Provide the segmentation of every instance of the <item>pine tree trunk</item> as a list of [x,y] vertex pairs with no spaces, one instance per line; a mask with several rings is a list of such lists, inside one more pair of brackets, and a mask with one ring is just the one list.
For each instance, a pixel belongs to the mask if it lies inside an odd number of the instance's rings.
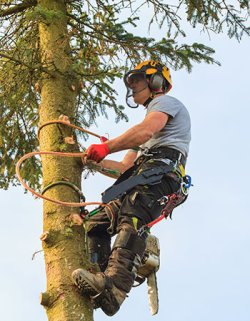
[[[46,309],[49,321],[93,321],[93,310],[88,298],[81,297],[72,283],[70,276],[73,270],[80,267],[86,266],[86,254],[84,240],[84,232],[82,226],[74,224],[72,217],[75,213],[79,213],[79,208],[64,207],[45,201],[44,206],[44,212],[43,247],[44,251],[47,281],[47,291],[41,294],[41,303]],[[44,72],[41,82],[41,101],[39,113],[41,125],[50,120],[58,119],[61,114],[67,115],[71,121],[74,120],[76,98],[79,87],[79,82],[72,71],[72,65],[69,53],[69,38],[67,30],[66,5],[64,0],[41,0],[37,3],[45,12],[45,20],[39,23],[40,49],[42,65],[51,71],[50,75]],[[63,158],[52,156],[42,156],[43,176],[43,186],[59,181],[66,180],[80,187],[81,181],[81,160],[74,158]],[[45,151],[76,151],[76,145],[65,144],[64,138],[72,135],[72,130],[62,125],[48,125],[41,129],[40,136],[40,150]],[[72,189],[65,185],[59,185],[45,191],[47,196],[59,200],[73,202],[79,202],[79,195]]]

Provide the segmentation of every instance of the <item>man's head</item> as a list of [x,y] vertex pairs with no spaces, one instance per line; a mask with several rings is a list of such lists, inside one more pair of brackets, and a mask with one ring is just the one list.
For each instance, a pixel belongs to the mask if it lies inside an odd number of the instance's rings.
[[[152,99],[157,95],[164,94],[170,90],[172,86],[171,76],[168,68],[162,64],[155,61],[151,60],[143,62],[138,65],[132,70],[127,73],[124,77],[124,81],[127,88],[127,103],[129,107],[136,108],[140,104],[147,106]],[[131,100],[131,96],[133,99],[133,101],[129,101]]]

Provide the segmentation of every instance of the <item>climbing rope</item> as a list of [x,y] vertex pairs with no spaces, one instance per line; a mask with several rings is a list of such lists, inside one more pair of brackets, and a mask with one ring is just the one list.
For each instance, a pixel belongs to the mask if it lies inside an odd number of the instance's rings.
[[[23,187],[37,197],[56,204],[68,207],[83,207],[91,205],[96,205],[109,208],[112,213],[112,209],[110,205],[100,202],[66,202],[58,200],[53,199],[43,195],[47,189],[58,184],[58,182],[53,183],[48,186],[40,193],[29,187],[24,181],[21,175],[20,170],[22,163],[29,158],[39,155],[51,155],[63,157],[75,157],[82,158],[87,154],[82,152],[74,153],[59,152],[47,151],[37,151],[31,152],[26,154],[20,158],[16,165],[16,173],[19,180]],[[48,125],[53,124],[62,124],[73,128],[94,136],[98,138],[103,142],[107,140],[107,138],[72,124],[68,121],[62,120],[53,120],[43,124],[38,130],[38,139],[40,134],[41,129]],[[109,174],[107,169],[103,174]],[[100,171],[102,174],[102,168],[100,165]],[[80,199],[84,199],[81,196]]]
[[98,138],[103,142],[107,140],[107,138],[103,136],[101,136],[93,132],[87,130],[83,128],[70,123],[69,121],[57,120],[54,120],[46,122],[44,124],[39,127],[38,132],[38,140],[40,136],[40,132],[42,128],[51,124],[62,124],[67,126],[78,130],[82,132],[84,132]]
[[79,194],[80,199],[84,201],[85,201],[85,198],[81,190],[74,184],[70,182],[66,181],[58,181],[54,182],[45,186],[42,191],[41,194],[43,194],[49,189],[55,186],[61,185],[65,185],[70,187]]
[[57,204],[69,207],[80,207],[84,206],[93,205],[107,206],[107,204],[98,202],[84,202],[80,203],[66,202],[61,201],[52,199],[42,194],[37,192],[28,186],[24,181],[21,176],[20,171],[21,164],[27,159],[34,156],[39,155],[54,155],[64,157],[82,157],[85,155],[82,153],[73,153],[53,152],[42,151],[40,152],[32,152],[27,154],[20,158],[16,165],[16,173],[19,180],[23,187],[29,191],[37,197],[54,203]]

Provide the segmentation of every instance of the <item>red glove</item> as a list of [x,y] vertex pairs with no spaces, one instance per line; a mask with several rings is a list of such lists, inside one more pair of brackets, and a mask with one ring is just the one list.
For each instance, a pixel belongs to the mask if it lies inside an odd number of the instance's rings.
[[101,143],[103,144],[94,144],[90,145],[86,151],[87,157],[88,159],[96,161],[98,163],[106,157],[111,152],[107,144],[105,143]]

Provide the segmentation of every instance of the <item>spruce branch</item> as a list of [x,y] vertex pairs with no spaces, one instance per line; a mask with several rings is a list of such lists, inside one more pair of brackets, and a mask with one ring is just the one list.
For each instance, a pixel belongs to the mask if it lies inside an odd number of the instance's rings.
[[0,17],[8,17],[8,16],[16,14],[21,12],[29,8],[33,7],[37,5],[37,0],[24,0],[23,2],[12,7],[10,7],[4,10],[0,10]]
[[240,14],[240,10],[236,10],[234,6],[230,5],[227,4],[225,0],[222,1],[222,2],[224,6],[223,10],[226,10],[226,16],[225,21],[227,24],[229,29],[228,30],[228,34],[231,39],[235,34],[237,40],[239,41],[244,33],[246,33],[249,37],[250,35],[250,27],[247,27],[243,24],[248,20],[249,16],[249,2],[243,1],[242,1],[241,5],[241,9],[246,8],[248,9],[246,16],[244,17],[239,16],[238,14]]
[[25,67],[31,71],[37,71],[39,70],[50,75],[50,76],[54,77],[55,75],[54,73],[40,65],[33,66],[26,63],[25,62],[13,57],[14,56],[10,56],[4,53],[0,52],[0,57],[7,59],[19,65],[21,65]]

